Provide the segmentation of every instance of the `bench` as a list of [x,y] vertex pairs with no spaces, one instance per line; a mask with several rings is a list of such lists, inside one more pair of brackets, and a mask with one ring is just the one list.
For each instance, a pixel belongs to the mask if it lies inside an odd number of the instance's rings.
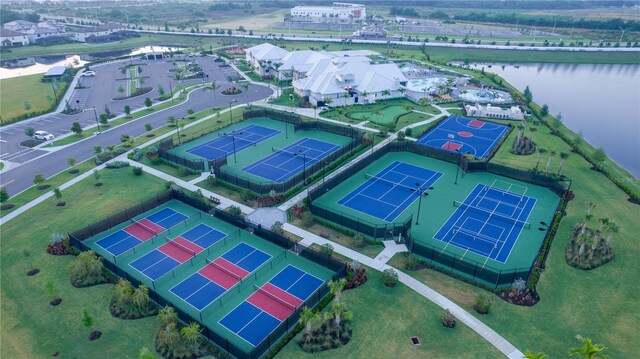
[[322,237],[328,239],[330,238],[330,234],[329,233],[325,231],[322,231],[318,234]]
[[209,198],[211,202],[217,205],[221,204],[221,200],[218,198],[213,196],[209,196],[211,197]]

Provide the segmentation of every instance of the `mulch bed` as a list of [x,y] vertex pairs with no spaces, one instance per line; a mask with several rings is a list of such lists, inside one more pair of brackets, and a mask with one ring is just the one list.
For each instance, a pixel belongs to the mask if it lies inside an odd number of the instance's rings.
[[27,272],[28,277],[29,276],[33,276],[39,273],[40,271],[40,269],[36,268],[34,269],[33,269]]
[[44,185],[40,185],[36,188],[39,190],[42,190],[47,189],[51,187],[51,185],[45,184]]
[[90,341],[96,340],[100,338],[102,334],[100,331],[95,330],[90,333],[89,338]]
[[13,208],[16,206],[12,204],[3,204],[1,205],[0,206],[0,211],[8,210]]
[[519,293],[514,289],[507,291],[499,293],[498,296],[504,300],[512,304],[523,306],[532,306],[536,304],[540,299],[539,295],[534,291],[524,290]]
[[59,305],[62,301],[62,299],[61,298],[57,298],[55,299],[50,302],[50,305],[55,306]]
[[79,173],[79,170],[77,169],[73,169],[68,172],[71,174],[75,174]]

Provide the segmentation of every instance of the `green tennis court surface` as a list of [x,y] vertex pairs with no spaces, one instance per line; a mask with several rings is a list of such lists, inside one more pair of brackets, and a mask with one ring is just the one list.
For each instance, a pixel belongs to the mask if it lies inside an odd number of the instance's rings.
[[[487,265],[500,270],[506,270],[530,266],[535,259],[545,234],[537,229],[541,220],[549,224],[559,201],[559,197],[546,188],[484,172],[469,173],[459,177],[455,185],[456,165],[407,152],[389,152],[315,200],[314,204],[345,216],[375,224],[382,225],[389,222],[375,216],[371,210],[363,211],[338,202],[367,182],[367,174],[377,174],[397,162],[405,163],[431,171],[443,174],[433,185],[434,190],[428,190],[429,196],[422,198],[421,210],[418,218],[419,224],[415,224],[419,203],[416,199],[395,218],[395,223],[407,221],[413,214],[414,219],[411,229],[411,233],[416,242],[438,248],[465,260]],[[454,200],[461,204],[477,186],[490,186],[496,181],[506,185],[500,187],[515,189],[520,193],[526,190],[526,197],[535,198],[535,206],[517,206],[512,208],[521,208],[520,218],[526,218],[526,222],[536,224],[522,228],[517,238],[514,234],[504,237],[514,246],[505,254],[495,255],[478,250],[470,250],[471,247],[478,249],[482,246],[470,245],[466,246],[446,245],[450,242],[435,239],[436,233],[460,207],[454,206]],[[480,231],[484,234],[486,230],[473,225],[471,229]],[[410,191],[406,191],[408,199],[412,194]],[[501,207],[501,212],[507,213],[507,209]]]
[[[174,306],[248,354],[268,336],[301,305],[307,296],[316,295],[316,290],[332,277],[333,272],[265,240],[176,200],[172,200],[136,217],[133,221],[148,218],[164,223],[161,218],[168,218],[177,213],[183,214],[187,219],[141,242],[116,256],[98,243],[131,225],[131,221],[116,226],[85,240],[85,244],[133,278],[153,289]],[[258,327],[244,331],[229,331],[229,327],[236,328],[245,318],[230,313],[243,303],[249,303],[263,312],[282,316],[270,324],[268,332]],[[299,280],[301,275],[288,267],[297,269],[315,280],[302,286],[285,285]],[[281,312],[279,302],[282,298],[293,303],[294,309]],[[265,286],[275,297],[270,297],[262,290]],[[270,288],[270,283],[274,284],[276,289]]]

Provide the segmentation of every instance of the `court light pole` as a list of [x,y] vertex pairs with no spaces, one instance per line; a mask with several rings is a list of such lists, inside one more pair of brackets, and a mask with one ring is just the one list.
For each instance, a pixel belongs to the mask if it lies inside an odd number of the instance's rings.
[[296,156],[301,155],[303,156],[303,174],[304,182],[306,185],[306,162],[307,164],[306,154],[300,150],[300,152],[295,154]]
[[415,224],[419,226],[419,219],[421,207],[421,201],[423,196],[428,198],[429,192],[428,194],[427,190],[431,190],[435,188],[431,187],[430,187],[426,189],[421,188],[421,184],[420,183],[416,183],[416,187],[415,189],[411,189],[412,192],[416,192],[419,193],[419,204],[417,213],[416,217],[416,221]]
[[[235,142],[236,138],[234,134],[230,134],[224,133],[222,134],[227,135],[231,137],[232,139],[232,144],[234,159],[234,163],[237,163],[236,153],[236,149]],[[242,134],[242,132],[237,133],[240,134]]]
[[456,174],[455,180],[454,184],[457,185],[458,176],[459,172],[460,164],[461,154],[459,150],[456,150],[457,159]]
[[231,124],[233,124],[233,120],[232,111],[231,107],[232,103],[236,103],[238,101],[236,100],[231,100],[229,103],[229,110],[230,114]]

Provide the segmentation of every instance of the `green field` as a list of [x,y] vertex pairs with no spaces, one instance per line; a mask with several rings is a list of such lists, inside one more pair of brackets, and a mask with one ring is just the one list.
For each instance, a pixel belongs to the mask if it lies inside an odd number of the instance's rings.
[[347,116],[352,119],[363,121],[363,116],[367,117],[369,121],[382,125],[387,125],[391,124],[396,123],[399,117],[409,113],[410,111],[401,106],[397,105],[391,105],[380,108],[379,111],[372,112],[368,111],[362,111],[356,110],[347,112]]
[[[2,124],[14,122],[16,117],[24,114],[33,112],[40,113],[49,109],[55,104],[55,97],[53,92],[52,83],[41,83],[42,74],[30,75],[0,80],[0,88],[2,91],[2,96],[0,96],[0,115],[2,118]],[[56,82],[56,96],[62,97],[68,85],[64,82]],[[25,101],[31,104],[31,108],[27,110],[25,107]]]
[[[470,329],[462,324],[458,324],[455,329],[445,328],[440,321],[441,308],[402,284],[398,284],[396,288],[387,288],[382,284],[380,272],[368,270],[368,281],[357,289],[345,291],[342,297],[349,309],[353,311],[353,336],[351,342],[340,348],[312,354],[303,352],[297,343],[292,340],[275,358],[460,358],[464,359],[499,358],[503,355],[495,348]],[[411,345],[411,336],[418,336],[423,343],[419,346]]]
[[[67,269],[74,257],[70,256],[59,257],[50,255],[44,251],[52,232],[65,233],[79,228],[165,191],[164,181],[147,174],[139,177],[133,175],[130,168],[116,170],[101,170],[102,187],[95,187],[93,176],[62,192],[66,206],[57,208],[55,198],[51,198],[2,226],[2,245],[0,249],[0,273],[2,277],[1,310],[2,335],[0,339],[0,356],[4,358],[41,358],[50,357],[56,352],[60,352],[64,357],[75,358],[95,357],[96,352],[105,357],[136,357],[141,346],[154,347],[154,338],[158,325],[155,317],[132,321],[113,318],[109,313],[108,304],[113,292],[113,285],[101,285],[82,289],[71,287]],[[95,319],[95,326],[104,333],[101,339],[90,342],[87,337],[89,333],[80,323],[82,308],[87,308]],[[54,281],[61,294],[63,301],[59,307],[51,307],[43,289],[45,281]],[[34,277],[27,277],[26,272],[30,269],[23,256],[25,250],[30,251],[34,265],[42,271]]]

